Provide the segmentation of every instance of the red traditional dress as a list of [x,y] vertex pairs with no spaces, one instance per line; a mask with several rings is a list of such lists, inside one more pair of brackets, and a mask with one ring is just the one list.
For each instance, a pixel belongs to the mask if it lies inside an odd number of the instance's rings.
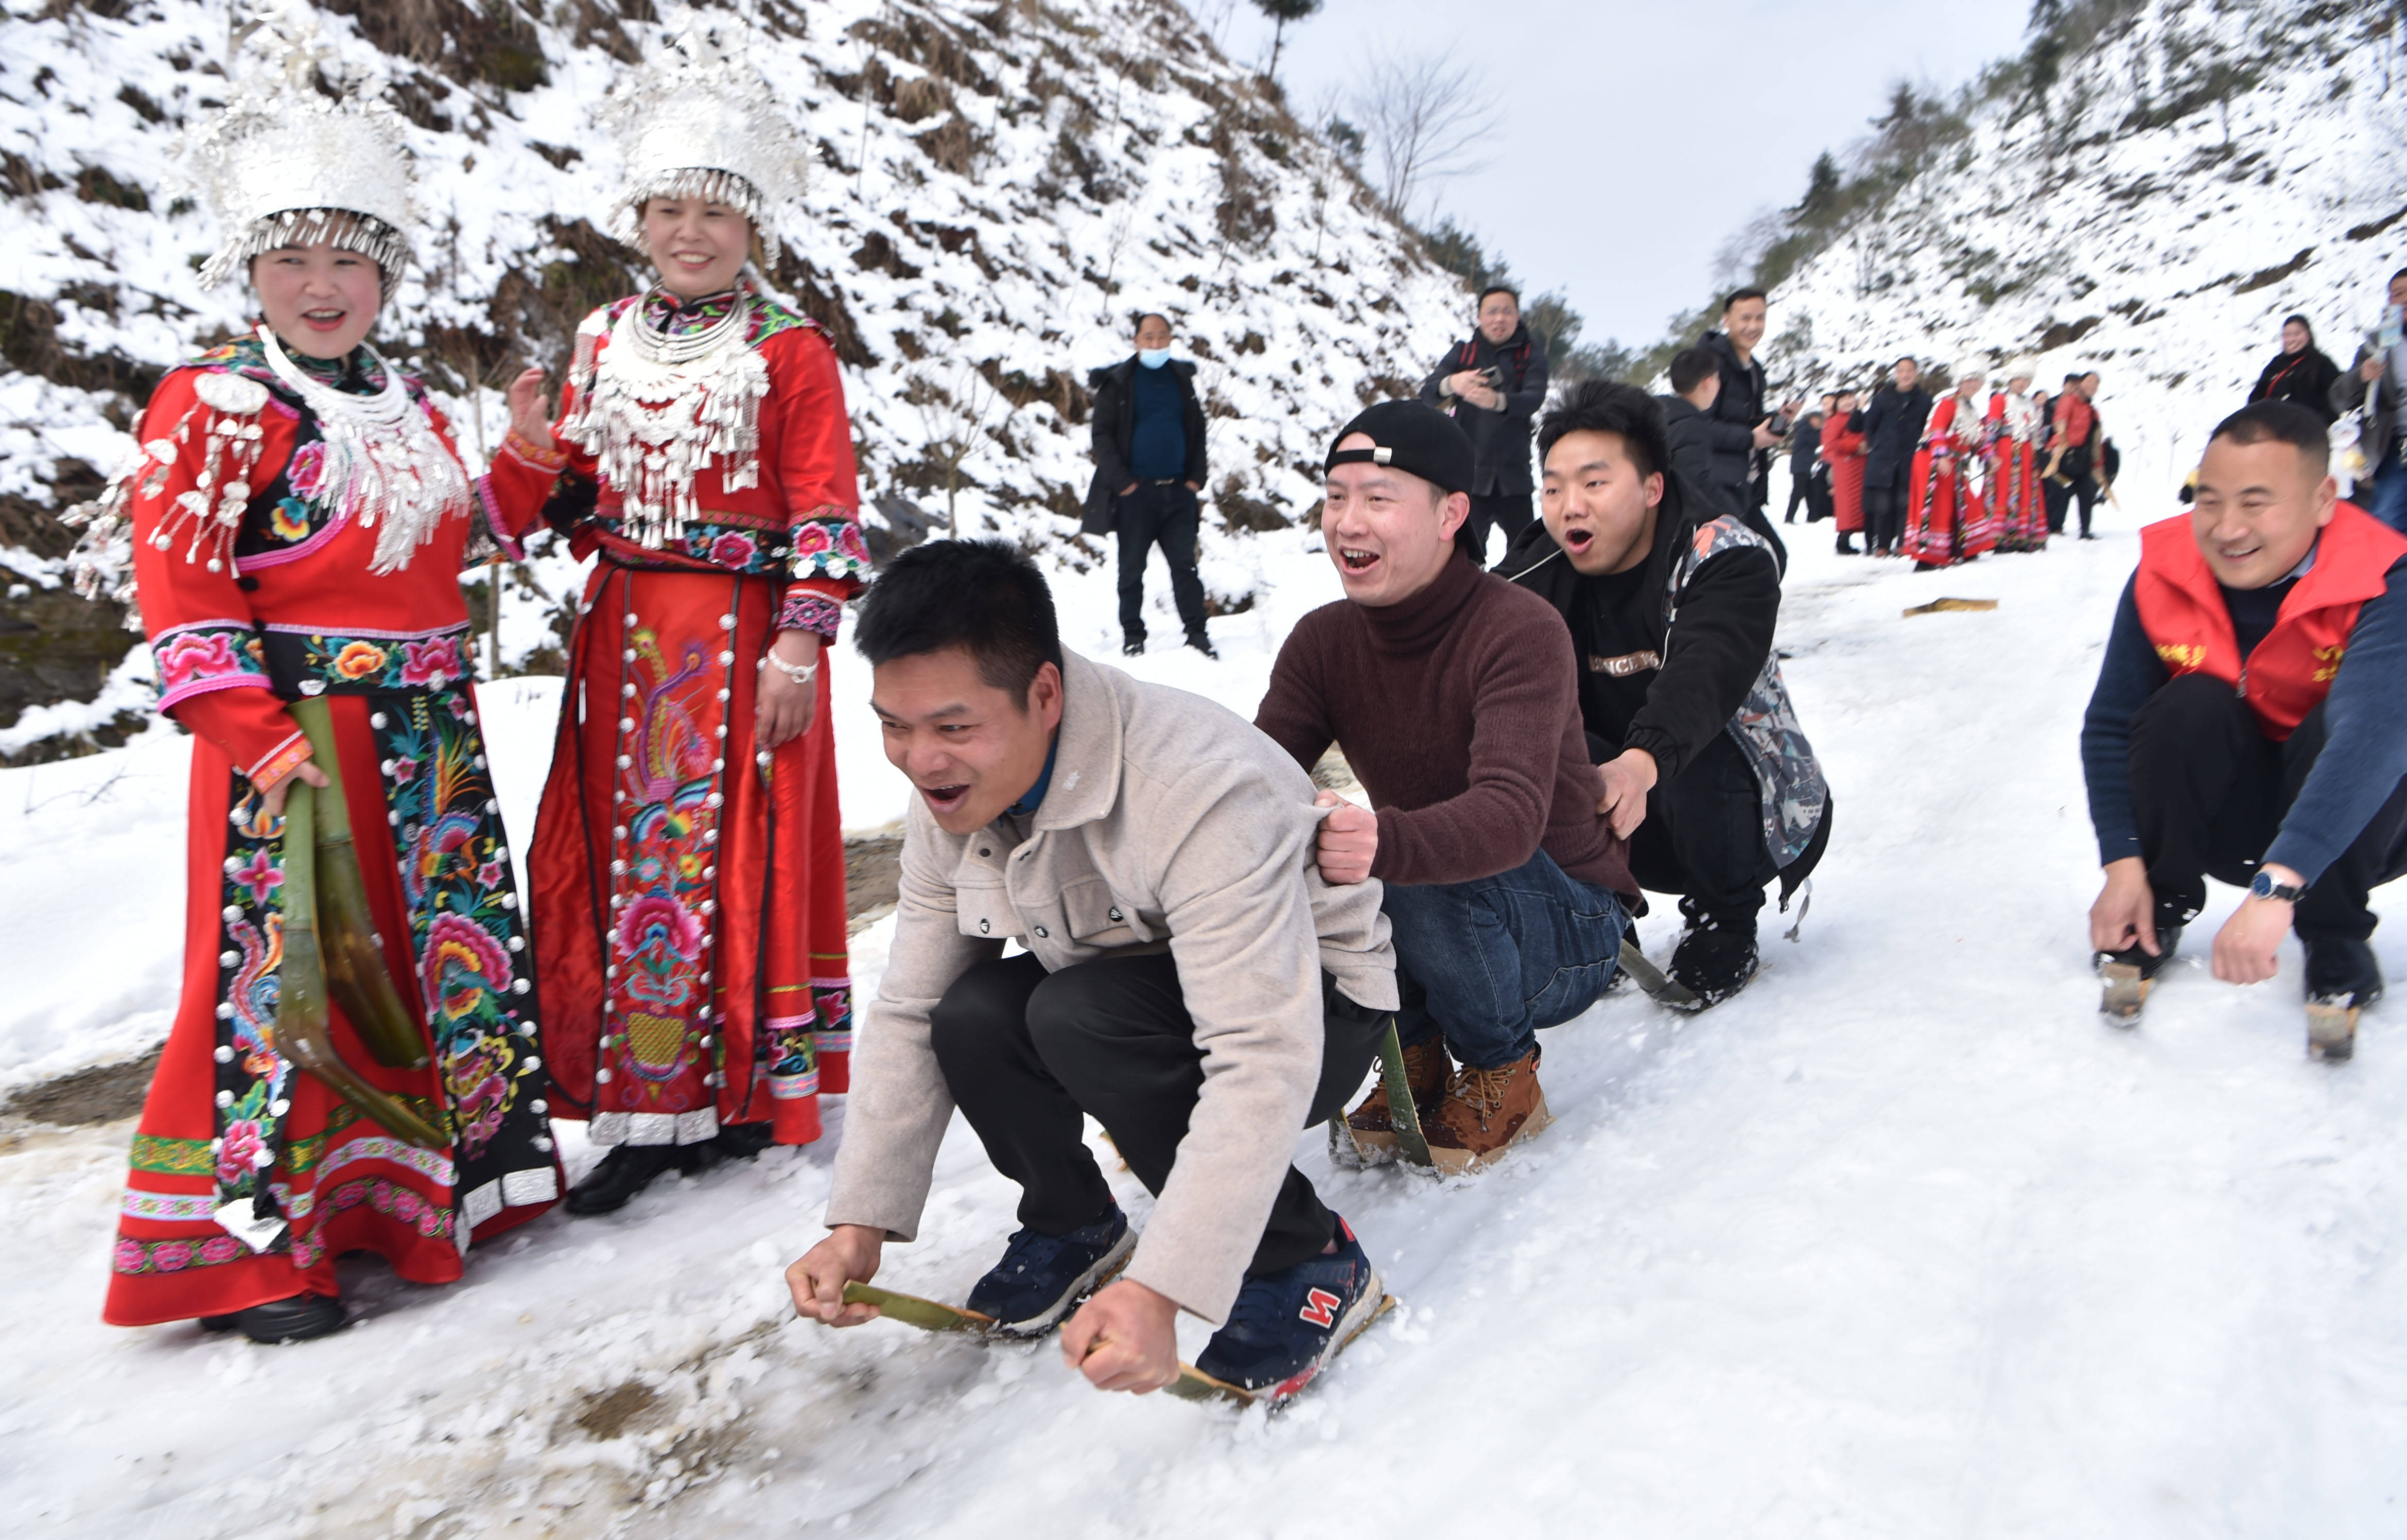
[[[263,330],[169,373],[153,394],[138,432],[144,460],[109,495],[131,519],[136,594],[156,658],[162,709],[192,733],[185,973],[180,1001],[135,1136],[104,1317],[126,1326],[230,1313],[306,1292],[336,1296],[335,1258],[372,1250],[414,1283],[458,1279],[467,1247],[532,1219],[559,1197],[560,1173],[548,1130],[524,930],[469,679],[469,621],[458,580],[476,514],[444,424],[419,387],[363,348],[337,364],[285,357]],[[262,801],[309,752],[286,704],[306,696],[327,701],[371,910],[388,970],[425,1034],[432,1062],[418,1072],[380,1066],[337,1005],[331,1008],[333,1043],[358,1074],[450,1135],[449,1148],[428,1150],[397,1138],[281,1054],[276,1036],[283,924],[283,822]]]
[[1850,414],[1831,413],[1821,431],[1823,462],[1829,466],[1837,532],[1842,535],[1860,533],[1864,527],[1864,433],[1849,429]]
[[511,435],[482,486],[498,522],[520,538],[547,516],[594,565],[579,611],[553,761],[529,859],[556,1115],[588,1119],[598,1144],[691,1145],[725,1125],[768,1121],[777,1143],[809,1143],[821,1134],[817,1094],[845,1091],[851,1028],[843,853],[825,649],[811,730],[769,752],[755,747],[759,663],[782,628],[835,637],[841,605],[867,572],[850,432],[834,352],[815,324],[747,288],[686,305],[659,290],[598,310],[583,323],[551,452]]
[[1932,409],[1913,463],[1909,508],[1901,552],[1922,566],[1944,566],[1971,559],[1993,548],[1997,536],[1979,487],[1987,438],[1987,421],[1978,404],[1958,392],[1942,399]]
[[1988,454],[1988,505],[1999,527],[1997,549],[2006,551],[2044,550],[2049,532],[2044,490],[2039,480],[2035,444],[2043,415],[2036,396],[2001,391],[1991,397],[1987,421],[1990,444]]

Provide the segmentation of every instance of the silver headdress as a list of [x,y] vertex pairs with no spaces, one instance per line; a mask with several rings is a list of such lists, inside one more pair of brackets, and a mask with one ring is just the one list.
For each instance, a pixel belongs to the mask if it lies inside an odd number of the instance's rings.
[[798,204],[805,183],[805,149],[801,137],[774,105],[776,98],[758,68],[741,50],[729,50],[697,25],[688,25],[673,39],[667,50],[613,91],[604,115],[619,139],[625,160],[624,178],[611,216],[611,235],[643,251],[642,208],[650,198],[703,198],[739,209],[750,220],[772,266],[779,258],[776,223]]
[[278,247],[328,241],[377,262],[388,299],[409,258],[411,163],[399,116],[387,103],[347,91],[340,101],[329,100],[316,85],[321,62],[329,53],[307,9],[288,0],[269,0],[235,36],[236,58],[229,59],[229,75],[236,78],[225,109],[189,138],[186,151],[192,170],[218,217],[223,242],[199,272],[204,284],[214,287],[244,272],[251,257]]

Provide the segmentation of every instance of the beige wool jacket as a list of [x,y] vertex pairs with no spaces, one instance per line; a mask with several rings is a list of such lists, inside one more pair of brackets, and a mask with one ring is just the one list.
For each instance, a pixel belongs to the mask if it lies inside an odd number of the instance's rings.
[[853,1061],[849,1098],[826,1220],[877,1227],[898,1241],[914,1238],[953,1103],[930,1044],[930,1011],[962,971],[1016,938],[1050,971],[1115,954],[1171,952],[1205,1069],[1201,1096],[1128,1274],[1217,1326],[1226,1319],[1282,1182],[1319,1076],[1323,1041],[1320,973],[1325,968],[1350,1000],[1375,1009],[1396,1008],[1395,963],[1378,881],[1331,888],[1317,871],[1315,787],[1291,758],[1243,719],[1209,701],[1065,653],[1063,713],[1050,785],[1021,842],[1004,820],[965,837],[945,833],[915,796],[901,858],[899,920],[888,966]]

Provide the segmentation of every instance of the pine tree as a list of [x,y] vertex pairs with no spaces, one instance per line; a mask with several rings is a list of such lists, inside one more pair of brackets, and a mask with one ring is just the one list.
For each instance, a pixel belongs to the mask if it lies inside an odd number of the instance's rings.
[[1800,202],[1789,211],[1801,224],[1817,224],[1827,221],[1836,210],[1842,185],[1840,170],[1832,155],[1827,150],[1819,155],[1812,166],[1808,189]]
[[1285,25],[1291,21],[1300,21],[1321,10],[1324,0],[1252,0],[1257,8],[1275,21],[1274,50],[1267,73],[1275,81]]

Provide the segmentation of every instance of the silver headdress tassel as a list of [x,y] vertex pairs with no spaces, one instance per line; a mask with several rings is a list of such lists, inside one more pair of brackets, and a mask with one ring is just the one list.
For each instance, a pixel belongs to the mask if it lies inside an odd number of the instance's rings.
[[616,133],[625,160],[624,177],[612,213],[610,234],[639,251],[643,250],[642,208],[650,198],[702,198],[740,209],[751,221],[773,268],[781,250],[776,227],[797,207],[805,184],[805,148],[800,135],[773,105],[778,96],[743,50],[726,49],[699,25],[688,24],[673,38],[666,51],[613,92],[604,115]]
[[387,103],[348,92],[340,102],[327,99],[316,83],[329,52],[307,8],[288,0],[269,0],[236,35],[228,73],[235,78],[225,110],[192,135],[185,148],[192,171],[218,217],[222,243],[199,272],[204,284],[214,287],[246,272],[250,258],[278,247],[327,241],[377,262],[388,300],[409,259],[411,163],[399,116]]

